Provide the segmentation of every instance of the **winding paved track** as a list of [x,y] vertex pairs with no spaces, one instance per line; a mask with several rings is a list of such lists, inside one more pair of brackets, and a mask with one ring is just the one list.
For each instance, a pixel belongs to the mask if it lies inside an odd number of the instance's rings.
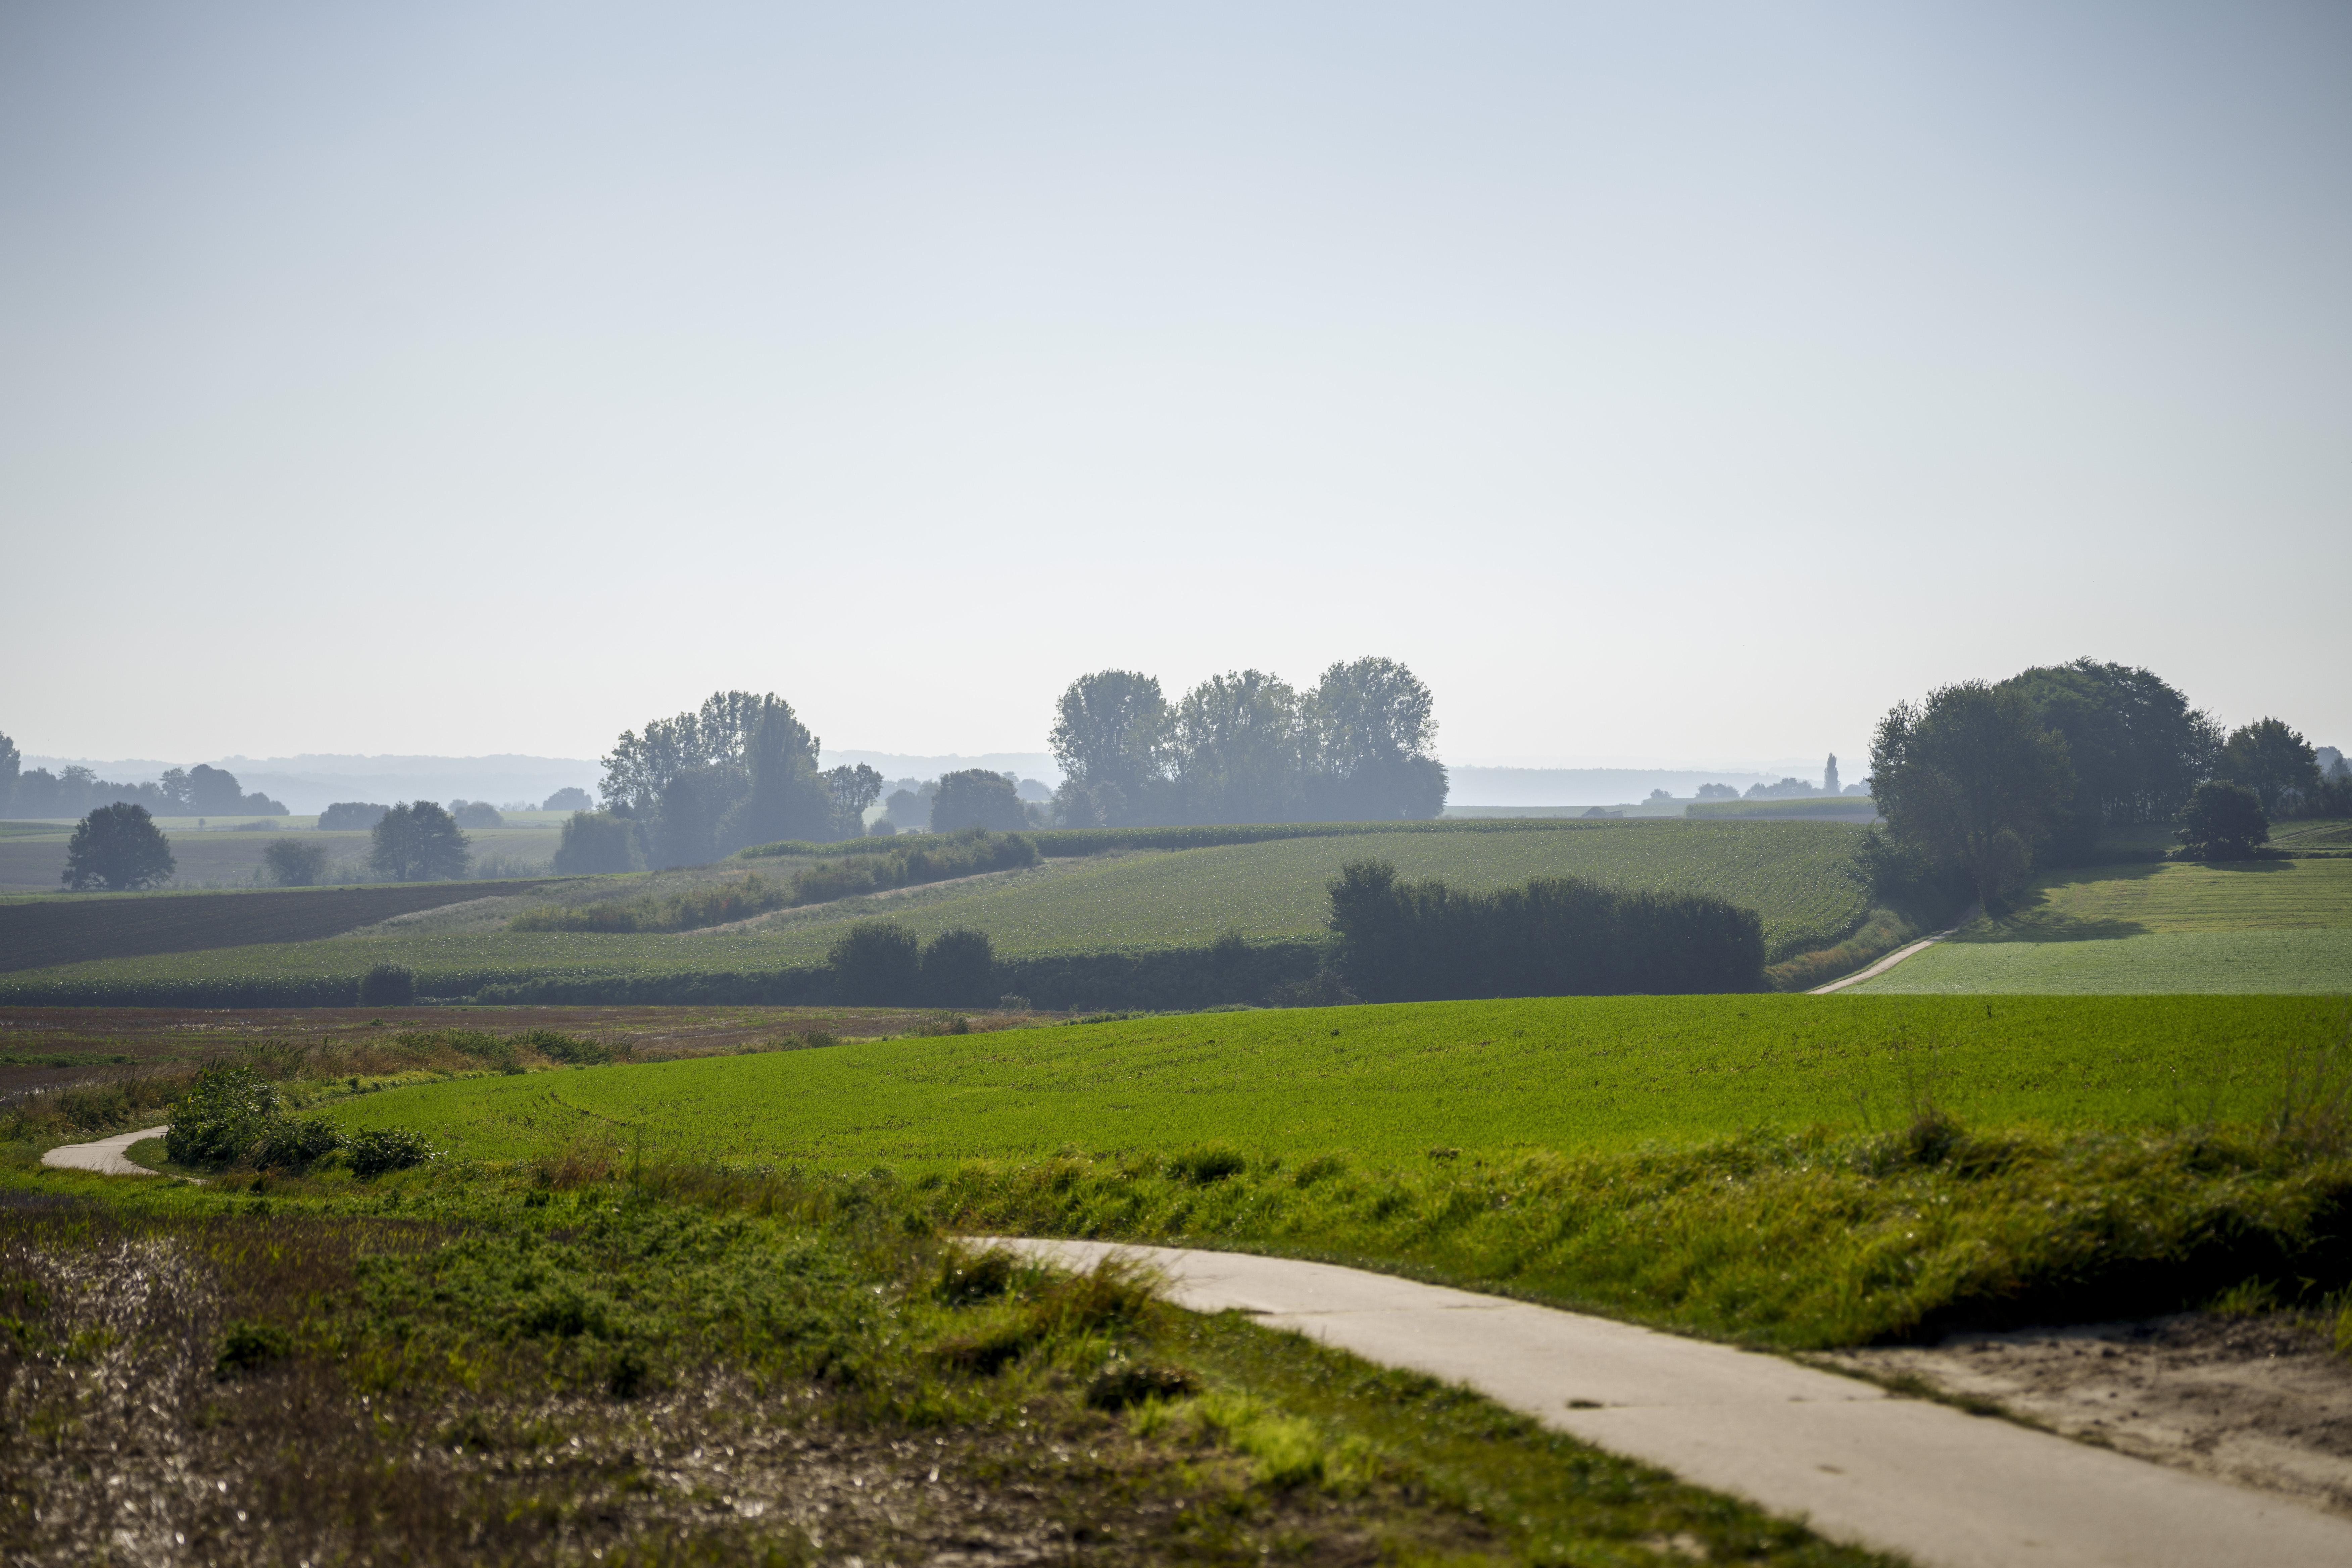
[[57,1147],[43,1153],[42,1164],[54,1167],[92,1171],[103,1173],[129,1175],[156,1175],[161,1173],[130,1162],[126,1156],[129,1146],[142,1140],[162,1137],[170,1131],[166,1125],[117,1135],[96,1142]]
[[1166,1277],[1170,1300],[1194,1311],[1242,1310],[1374,1361],[1455,1382],[1603,1448],[1654,1463],[1696,1485],[1743,1496],[1840,1540],[1900,1552],[1932,1568],[2344,1568],[2352,1563],[2352,1522],[2282,1500],[1926,1401],[1891,1397],[1875,1385],[1756,1353],[1574,1313],[1329,1265],[1244,1255],[1049,1239],[999,1242],[1045,1262],[1084,1268],[1114,1253],[1143,1259]]

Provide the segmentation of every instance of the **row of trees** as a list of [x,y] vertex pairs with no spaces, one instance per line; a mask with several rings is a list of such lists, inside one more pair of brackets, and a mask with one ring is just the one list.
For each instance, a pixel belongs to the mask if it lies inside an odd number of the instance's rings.
[[[2334,778],[2323,775],[2317,752],[2284,721],[2270,717],[2229,732],[2149,670],[2083,658],[2067,665],[2034,668],[2000,683],[1965,682],[1938,689],[1919,703],[1899,703],[1879,722],[1872,750],[1872,790],[1895,841],[1931,867],[1963,871],[1981,899],[1993,903],[2020,885],[2035,861],[2080,859],[2094,853],[2102,836],[2119,826],[2181,823],[2192,803],[2203,799],[2198,821],[2227,821],[2245,843],[2243,814],[2214,814],[2213,789],[2242,789],[2262,815],[2352,812],[2352,783],[2334,758]],[[2183,824],[2192,838],[2204,829]]]
[[1446,770],[1431,753],[1435,729],[1431,691],[1404,665],[1384,658],[1331,664],[1313,690],[1301,692],[1271,674],[1251,668],[1212,677],[1171,705],[1154,677],[1129,670],[1103,670],[1075,679],[1058,700],[1049,744],[1066,776],[1054,802],[1057,824],[1076,826],[1434,817],[1447,797]]
[[[1171,704],[1155,678],[1123,669],[1095,672],[1075,680],[1058,700],[1050,743],[1066,775],[1048,815],[1052,825],[1073,826],[1434,817],[1446,799],[1446,772],[1430,752],[1435,728],[1430,690],[1402,663],[1373,657],[1331,666],[1307,692],[1255,668],[1217,675]],[[821,743],[781,697],[729,689],[690,710],[624,732],[603,761],[602,812],[575,816],[556,862],[559,872],[582,873],[701,863],[754,844],[787,839],[829,841],[858,835],[885,783],[868,765],[819,768]],[[971,769],[940,778],[929,814],[933,831],[1013,830],[1039,825],[1006,775]]]
[[[78,823],[69,841],[61,882],[71,889],[139,890],[163,886],[176,872],[176,859],[167,837],[144,805],[116,801],[91,810]],[[450,813],[433,802],[397,805],[384,812],[371,831],[370,868],[378,876],[403,881],[455,879],[465,876],[471,862],[471,846]],[[280,886],[310,886],[322,879],[328,867],[325,847],[311,840],[280,837],[264,850],[264,866]]]
[[209,816],[286,814],[286,806],[257,792],[245,793],[233,773],[204,764],[167,770],[157,782],[125,784],[101,780],[88,767],[69,764],[55,774],[46,768],[23,769],[21,752],[11,738],[0,733],[0,816],[28,818],[83,816],[100,807],[117,804],[142,806],[152,815]]
[[[698,710],[649,721],[641,731],[625,731],[603,761],[603,812],[631,825],[625,834],[643,865],[671,866],[702,863],[751,845],[784,839],[832,840],[863,833],[863,812],[877,799],[884,780],[868,765],[819,769],[820,742],[781,697],[732,690],[713,693]],[[602,837],[617,844],[621,838],[606,829]]]

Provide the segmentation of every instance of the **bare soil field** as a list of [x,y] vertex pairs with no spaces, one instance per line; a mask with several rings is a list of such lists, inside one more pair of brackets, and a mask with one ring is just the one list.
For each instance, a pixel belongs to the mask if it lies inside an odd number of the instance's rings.
[[2283,1493],[2352,1517],[2352,1360],[2335,1350],[2330,1334],[2284,1314],[2183,1313],[2154,1320],[1955,1335],[1934,1346],[1842,1351],[1821,1359],[1880,1380],[1912,1381],[1962,1401],[1983,1401],[2062,1434],[2242,1485]]
[[401,914],[453,903],[531,891],[541,883],[464,881],[310,889],[260,890],[233,894],[86,894],[0,903],[0,973],[88,961],[255,944],[308,941],[339,934]]
[[[507,1034],[540,1027],[630,1047],[634,1060],[730,1054],[789,1037],[827,1033],[843,1038],[875,1038],[937,1028],[937,1015],[911,1008],[548,1006],[418,1006],[393,1009],[336,1008],[218,1010],[63,1007],[0,1009],[0,1104],[24,1091],[115,1075],[191,1066],[249,1042],[299,1040],[307,1045],[351,1043],[392,1033],[461,1028]],[[1051,1017],[1047,1015],[990,1011],[964,1015],[973,1033],[1022,1026]]]

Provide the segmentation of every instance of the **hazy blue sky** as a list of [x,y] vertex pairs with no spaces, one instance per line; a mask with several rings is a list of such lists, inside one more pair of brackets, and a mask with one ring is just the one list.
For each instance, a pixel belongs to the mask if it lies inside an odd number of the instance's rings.
[[1171,689],[1248,663],[1309,683],[1329,660],[1375,651],[1406,659],[1438,692],[1442,752],[1455,761],[1706,761],[1858,752],[1880,710],[1936,683],[2085,654],[2150,665],[2231,723],[2275,710],[2323,742],[2352,743],[2352,6],[2326,5],[769,5],[19,4],[0,8],[1,725],[31,752],[180,757],[333,751],[594,754],[616,731],[730,685],[782,691],[833,745],[929,752],[1034,749],[1067,679],[1111,664],[1156,671]]

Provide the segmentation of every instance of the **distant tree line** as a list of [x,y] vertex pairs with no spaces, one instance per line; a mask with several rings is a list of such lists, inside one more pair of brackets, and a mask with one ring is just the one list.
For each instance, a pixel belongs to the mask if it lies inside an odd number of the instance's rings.
[[283,816],[288,808],[262,794],[244,792],[234,773],[205,764],[167,770],[158,781],[127,784],[99,779],[90,768],[69,764],[55,774],[46,768],[23,770],[20,751],[9,737],[0,733],[0,816],[25,818],[80,817],[100,807],[117,804],[144,807],[152,816]]
[[1055,825],[1075,827],[1435,817],[1448,793],[1445,769],[1431,753],[1435,728],[1432,693],[1405,666],[1384,658],[1331,664],[1313,690],[1301,692],[1267,672],[1249,668],[1210,678],[1171,705],[1155,678],[1136,671],[1103,670],[1075,679],[1058,700],[1049,744],[1066,776],[1053,802]]
[[714,692],[699,708],[623,733],[604,759],[601,813],[578,812],[565,827],[555,867],[562,874],[587,874],[703,863],[751,845],[783,839],[833,841],[864,833],[863,815],[879,795],[883,779],[868,765],[819,769],[820,742],[780,697],[733,690]]
[[2000,683],[1965,682],[1935,689],[1922,701],[1898,703],[1878,724],[1872,749],[1872,791],[1895,846],[1924,868],[1963,874],[1979,899],[1993,906],[2022,886],[2033,866],[2095,858],[2103,837],[2117,827],[2176,825],[2184,852],[2200,855],[2249,853],[2267,837],[2267,819],[2286,815],[2352,816],[2352,779],[2333,750],[2325,771],[2316,749],[2283,721],[2269,717],[2228,732],[2177,689],[2147,669],[2082,658],[2063,666],[2033,668]]

